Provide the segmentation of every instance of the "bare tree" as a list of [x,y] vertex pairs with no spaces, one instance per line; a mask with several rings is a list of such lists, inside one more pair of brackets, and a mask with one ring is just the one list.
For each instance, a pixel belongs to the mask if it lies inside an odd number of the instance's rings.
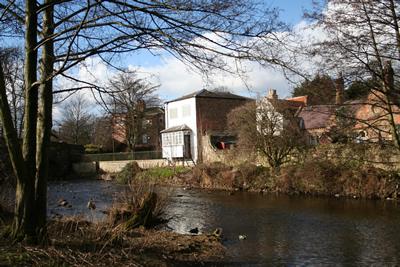
[[301,130],[299,120],[295,118],[283,101],[272,101],[265,99],[255,102],[251,102],[246,105],[237,108],[230,113],[228,117],[230,128],[235,130],[238,136],[238,146],[240,150],[257,152],[263,158],[265,158],[274,171],[279,171],[280,166],[290,160],[290,154],[296,149],[305,145],[304,136]]
[[109,97],[109,105],[108,109],[111,110],[114,121],[114,124],[123,124],[119,129],[123,135],[130,151],[134,151],[136,145],[139,141],[142,135],[146,107],[160,106],[161,101],[156,94],[159,85],[154,85],[143,79],[138,78],[135,72],[122,72],[115,77],[109,80],[109,84],[107,87],[107,93]]
[[[237,59],[255,59],[252,50],[260,42],[264,43],[277,37],[273,33],[283,26],[277,21],[277,9],[260,10],[261,5],[253,1],[235,0],[219,0],[203,1],[199,0],[177,1],[123,1],[115,0],[97,1],[93,0],[81,1],[26,0],[22,1],[0,0],[0,12],[1,30],[18,35],[23,33],[24,51],[24,95],[25,99],[22,148],[19,143],[7,99],[3,69],[0,65],[0,114],[10,156],[17,179],[15,219],[13,227],[13,236],[18,239],[26,239],[31,242],[46,236],[46,221],[48,158],[48,150],[52,125],[52,114],[53,94],[85,88],[100,89],[93,84],[81,80],[78,87],[53,90],[53,78],[60,76],[77,81],[69,71],[90,57],[96,56],[111,64],[120,54],[145,49],[164,50],[180,59],[201,69],[226,67],[225,62],[219,56],[226,56]],[[264,62],[275,63],[272,56],[264,58]],[[6,22],[16,27],[2,27]]]
[[94,122],[94,118],[90,111],[90,106],[88,102],[83,94],[77,94],[72,97],[65,102],[62,108],[62,116],[60,124],[59,134],[59,138],[64,141],[73,144],[77,144],[84,145],[90,143],[93,132]]
[[4,68],[5,85],[6,87],[8,100],[12,114],[13,122],[14,126],[17,130],[18,134],[18,137],[21,137],[22,125],[24,108],[23,110],[24,103],[23,98],[23,62],[22,53],[20,49],[15,47],[0,49],[0,60]]
[[399,18],[400,6],[397,0],[381,0],[377,1],[367,0],[328,0],[312,12],[306,15],[313,20],[312,26],[323,30],[327,37],[313,45],[309,52],[318,59],[320,65],[325,71],[342,72],[348,81],[363,81],[365,85],[369,85],[369,92],[375,95],[376,101],[364,104],[379,105],[383,112],[379,114],[379,118],[372,121],[364,121],[365,127],[380,127],[376,129],[391,135],[395,146],[400,150],[400,137],[396,127],[396,122],[394,117],[397,113],[394,107],[398,102],[400,89],[398,85],[398,72],[400,60],[400,41]]

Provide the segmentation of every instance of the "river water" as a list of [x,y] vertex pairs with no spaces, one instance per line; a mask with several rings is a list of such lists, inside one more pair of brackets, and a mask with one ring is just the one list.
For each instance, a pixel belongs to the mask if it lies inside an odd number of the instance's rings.
[[[376,201],[322,198],[291,197],[282,195],[264,195],[240,192],[231,195],[224,191],[186,190],[179,188],[168,188],[170,199],[165,217],[172,217],[166,228],[181,233],[188,233],[190,229],[197,228],[205,234],[219,227],[223,229],[223,244],[228,248],[228,261],[234,266],[297,265],[344,265],[348,266],[361,265],[395,266],[400,265],[400,206],[395,201]],[[124,187],[111,182],[95,181],[76,181],[72,182],[54,182],[49,185],[49,216],[64,215],[76,215],[92,220],[100,220],[104,218],[103,212],[124,191]],[[97,205],[96,211],[87,210],[86,204],[91,197]],[[61,197],[67,200],[71,207],[61,207],[56,204]],[[239,235],[246,236],[245,240],[239,240]]]

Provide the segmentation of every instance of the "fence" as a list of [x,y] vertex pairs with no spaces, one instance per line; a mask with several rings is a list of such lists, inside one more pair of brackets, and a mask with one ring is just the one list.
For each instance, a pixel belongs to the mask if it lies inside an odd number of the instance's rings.
[[84,162],[85,161],[112,161],[133,160],[141,160],[158,159],[162,159],[162,152],[160,151],[138,151],[136,152],[128,152],[114,153],[92,154],[84,154],[82,158]]

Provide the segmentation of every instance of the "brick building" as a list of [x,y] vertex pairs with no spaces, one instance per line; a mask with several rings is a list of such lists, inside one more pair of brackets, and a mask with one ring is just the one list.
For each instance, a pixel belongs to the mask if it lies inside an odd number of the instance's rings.
[[[159,107],[146,107],[143,102],[143,118],[140,120],[142,124],[140,128],[139,135],[140,135],[135,145],[135,151],[161,151],[161,146],[160,131],[165,128],[164,113],[164,109]],[[124,151],[128,149],[127,140],[127,124],[126,120],[127,116],[126,113],[119,113],[117,114],[113,114],[112,119],[112,137],[114,141],[115,151]]]
[[[225,140],[232,142],[232,135],[227,132],[227,116],[231,110],[246,103],[252,99],[226,92],[214,92],[206,90],[201,90],[185,96],[169,101],[165,103],[165,123],[166,129],[161,132],[163,157],[171,159],[191,159],[195,162],[202,162],[204,157],[204,146]],[[202,136],[209,136],[210,142],[204,143]]]

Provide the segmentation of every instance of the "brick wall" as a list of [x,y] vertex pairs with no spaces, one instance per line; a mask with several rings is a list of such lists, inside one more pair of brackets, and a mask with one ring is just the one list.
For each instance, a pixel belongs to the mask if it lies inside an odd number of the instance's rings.
[[[204,135],[208,133],[217,132],[227,132],[228,128],[227,121],[227,117],[230,112],[235,108],[241,106],[245,104],[250,100],[246,99],[238,99],[216,98],[200,97],[196,99],[196,111],[197,115],[198,135],[199,137]],[[200,162],[204,161],[203,160],[203,145],[202,138],[198,138],[198,147],[199,149],[198,153]],[[205,147],[208,144],[204,144]]]

